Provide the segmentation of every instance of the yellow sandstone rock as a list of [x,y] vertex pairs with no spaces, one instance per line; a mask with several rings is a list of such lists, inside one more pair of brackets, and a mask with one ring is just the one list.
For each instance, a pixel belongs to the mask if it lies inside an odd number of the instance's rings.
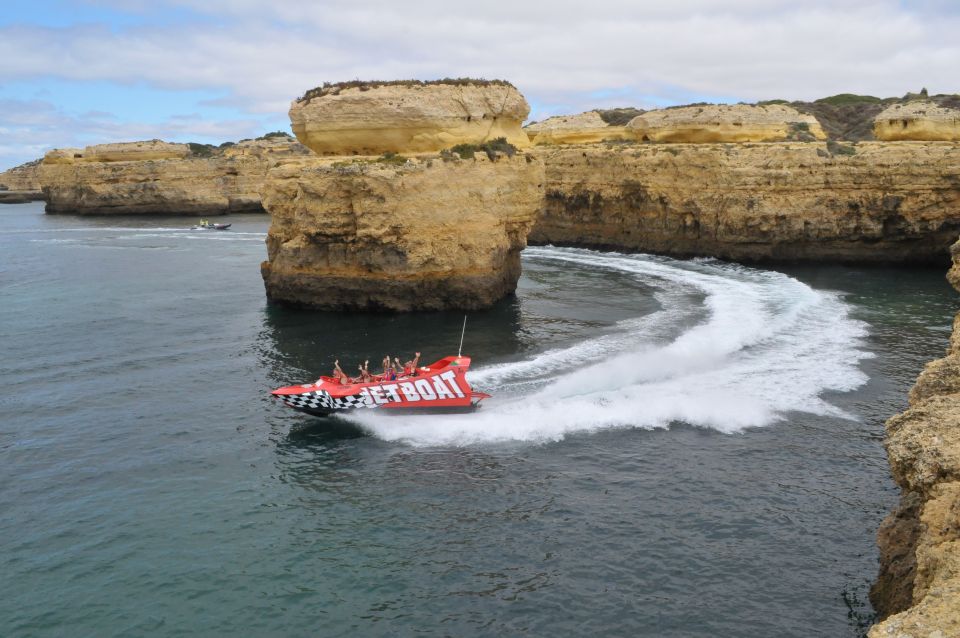
[[151,160],[176,159],[186,159],[190,154],[189,145],[170,143],[158,140],[143,141],[104,144],[88,146],[83,150],[81,161],[90,162],[146,161]]
[[960,232],[960,188],[960,145],[945,143],[867,143],[835,148],[815,143],[731,144],[642,144],[618,146],[539,147],[546,169],[545,204],[530,238],[531,243],[606,247],[683,256],[711,256],[741,260],[833,260],[867,262],[947,262],[948,247]]
[[[264,143],[241,143],[210,156],[181,158],[181,147],[189,149],[186,145],[161,145],[152,143],[146,146],[114,144],[89,147],[80,158],[73,157],[75,148],[49,152],[40,167],[40,178],[48,213],[211,215],[239,212],[263,212],[259,192],[268,169],[280,158],[304,154],[309,152],[291,138],[278,138]],[[164,154],[175,154],[176,158],[153,159]],[[239,151],[226,153],[237,146]]]
[[802,114],[792,107],[778,104],[766,105],[739,105],[711,105],[691,106],[648,111],[631,120],[627,126],[638,141],[693,143],[738,142],[771,142],[792,139],[805,140],[823,140],[827,137],[814,116]]
[[624,126],[611,126],[603,119],[598,111],[594,110],[576,115],[568,116],[556,116],[524,127],[525,132],[532,143],[539,145],[574,144],[583,144],[600,142],[606,140],[635,140],[633,133]]
[[462,143],[474,144],[502,137],[517,147],[528,146],[528,141],[520,126],[529,113],[529,104],[510,83],[456,80],[429,82],[408,81],[392,83],[348,83],[317,88],[292,103],[289,111],[293,132],[302,143],[319,155],[378,155],[386,152],[403,153],[435,152]]
[[960,110],[940,106],[933,102],[924,100],[916,100],[903,104],[896,104],[889,107],[876,116],[874,123],[874,135],[879,140],[891,141],[902,140],[925,141],[960,141]]
[[19,191],[39,191],[41,187],[39,179],[39,161],[32,161],[10,169],[0,173],[0,190]]
[[273,219],[267,241],[269,260],[261,265],[268,297],[273,301],[326,309],[376,309],[401,311],[452,308],[482,308],[514,291],[520,272],[520,254],[543,197],[543,166],[541,161],[522,153],[492,161],[482,152],[473,159],[420,158],[401,164],[380,162],[373,158],[350,161],[317,158],[284,162],[269,173],[262,198]]
[[[893,637],[960,637],[960,371],[958,345],[960,341],[960,317],[959,313],[954,322],[954,332],[948,357],[929,363],[910,394],[910,409],[887,421],[885,444],[893,476],[903,491],[903,501],[913,504],[890,514],[878,535],[881,557],[880,575],[870,595],[882,621],[870,630],[870,638]],[[960,267],[960,246],[953,246],[954,268]],[[888,530],[898,526],[907,533],[891,534]]]

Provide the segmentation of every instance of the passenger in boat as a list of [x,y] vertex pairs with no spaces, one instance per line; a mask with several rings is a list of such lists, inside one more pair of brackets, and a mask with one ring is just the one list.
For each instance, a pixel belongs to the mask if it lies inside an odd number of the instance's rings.
[[360,378],[361,382],[366,383],[371,382],[373,379],[372,375],[369,373],[368,366],[369,362],[370,361],[366,360],[363,365],[359,365],[358,368],[360,372]]
[[386,355],[382,361],[383,371],[382,376],[385,380],[387,378],[388,374],[391,369],[390,356]]
[[411,361],[407,361],[403,367],[403,371],[406,376],[416,376],[421,354],[420,352],[415,352],[415,358]]
[[338,380],[340,384],[345,385],[349,384],[353,381],[342,370],[339,365],[339,360],[335,360],[334,368],[332,376]]

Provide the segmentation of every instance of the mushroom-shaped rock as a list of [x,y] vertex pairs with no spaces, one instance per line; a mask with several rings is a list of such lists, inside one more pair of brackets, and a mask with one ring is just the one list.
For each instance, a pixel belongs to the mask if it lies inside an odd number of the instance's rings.
[[314,89],[292,103],[289,112],[293,132],[304,145],[320,155],[379,155],[383,153],[418,153],[435,152],[461,143],[476,144],[502,137],[515,146],[522,147],[530,145],[520,126],[529,113],[529,105],[516,88],[506,81],[465,80],[441,80],[437,81],[356,82],[328,85]]
[[627,130],[625,126],[617,126],[609,124],[598,111],[593,110],[576,115],[550,117],[542,121],[526,126],[524,130],[531,141],[536,145],[594,143],[606,140],[634,140],[633,132]]
[[944,107],[928,100],[917,100],[902,104],[896,104],[889,107],[876,116],[874,120],[874,135],[878,140],[887,141],[913,140],[918,141],[960,141],[960,110]]
[[627,126],[639,141],[693,143],[766,142],[791,140],[808,141],[827,139],[817,120],[813,116],[803,114],[791,107],[779,104],[763,105],[739,105],[698,105],[649,111],[632,119]]

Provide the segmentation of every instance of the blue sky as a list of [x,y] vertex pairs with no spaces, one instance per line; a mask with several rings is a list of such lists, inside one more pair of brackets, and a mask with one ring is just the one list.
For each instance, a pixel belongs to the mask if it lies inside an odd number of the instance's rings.
[[5,0],[0,16],[0,170],[40,156],[50,148],[150,138],[217,143],[289,128],[286,110],[291,99],[323,81],[464,76],[511,79],[532,105],[531,119],[601,107],[632,106],[647,108],[699,101],[730,102],[775,98],[812,99],[840,92],[898,95],[926,86],[933,92],[957,92],[958,82],[960,2],[939,0],[673,0],[669,3],[632,0],[523,0],[453,3],[448,0],[318,0]]

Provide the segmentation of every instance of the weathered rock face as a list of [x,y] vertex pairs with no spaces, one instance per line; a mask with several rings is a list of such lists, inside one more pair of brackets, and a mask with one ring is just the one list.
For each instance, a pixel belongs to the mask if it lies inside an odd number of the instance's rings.
[[270,171],[264,190],[264,204],[273,216],[267,242],[269,260],[261,265],[268,297],[273,301],[325,309],[418,310],[485,307],[514,290],[520,273],[519,254],[536,217],[543,195],[543,163],[523,153],[493,161],[478,153],[475,160],[418,159],[399,165],[366,160],[351,163],[317,158],[287,162]]
[[576,144],[596,143],[606,140],[633,140],[635,135],[624,126],[613,126],[603,119],[600,113],[595,110],[571,116],[556,116],[527,126],[523,129],[532,143],[539,145]]
[[540,149],[546,168],[546,191],[544,209],[530,237],[530,242],[618,248],[684,256],[704,255],[748,261],[825,259],[856,262],[946,262],[947,250],[960,228],[960,145],[948,143],[870,143],[844,147],[809,143],[705,145],[603,145]]
[[[910,503],[909,508],[900,507],[888,517],[877,537],[881,552],[880,574],[871,592],[871,601],[884,621],[873,627],[869,635],[873,638],[884,636],[960,636],[960,346],[960,318],[958,314],[947,357],[928,364],[910,394],[910,409],[887,421],[885,442],[893,476],[903,491],[902,503]],[[910,533],[890,534],[885,530],[897,526]],[[953,250],[955,269],[958,264],[959,243]]]
[[515,146],[523,147],[529,144],[520,126],[529,113],[529,105],[516,88],[505,82],[437,81],[439,82],[349,83],[318,88],[292,103],[289,111],[293,132],[302,143],[320,155],[379,155],[386,152],[403,153],[435,152],[462,143],[475,144],[502,137]]
[[49,213],[104,214],[153,214],[214,215],[238,212],[263,212],[259,192],[269,167],[280,158],[304,154],[308,151],[288,137],[262,143],[255,141],[240,143],[215,156],[182,158],[182,147],[190,151],[186,145],[164,145],[149,144],[140,147],[123,144],[100,145],[77,153],[74,148],[49,152],[40,168],[40,178]]
[[937,105],[930,101],[920,100],[890,106],[877,115],[874,121],[874,135],[879,140],[891,141],[902,140],[927,141],[960,141],[960,110]]
[[11,191],[39,191],[41,187],[39,177],[39,172],[40,160],[35,160],[10,169],[0,173],[0,189]]
[[77,158],[73,161],[96,162],[143,161],[171,159],[186,159],[190,154],[189,145],[169,143],[159,140],[115,143],[87,146],[84,150],[81,158]]
[[694,143],[774,142],[795,139],[802,141],[825,140],[826,136],[815,116],[802,114],[792,107],[778,104],[766,105],[712,105],[692,106],[649,111],[631,120],[627,126],[638,141]]
[[7,203],[11,204],[22,203],[43,199],[39,178],[39,169],[40,161],[36,160],[21,165],[0,173],[0,204]]

